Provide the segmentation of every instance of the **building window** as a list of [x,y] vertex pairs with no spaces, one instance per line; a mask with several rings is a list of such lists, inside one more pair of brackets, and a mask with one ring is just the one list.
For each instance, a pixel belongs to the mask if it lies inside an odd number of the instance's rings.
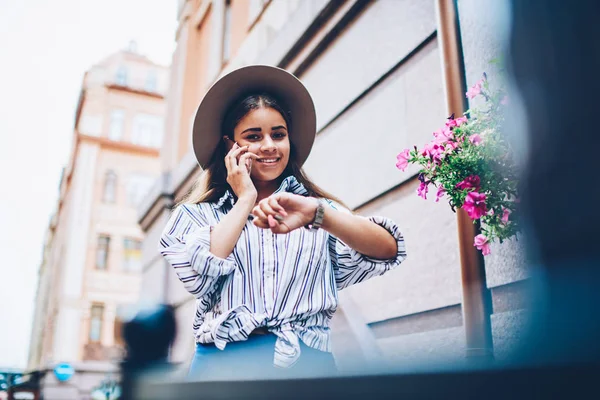
[[116,201],[117,175],[112,170],[106,171],[104,186],[103,197],[103,201],[107,203],[113,203]]
[[129,175],[126,188],[127,194],[127,201],[130,206],[134,207],[138,207],[141,202],[145,197],[153,186],[156,179],[155,177],[150,175],[138,173],[133,173]]
[[135,144],[143,146],[159,148],[162,144],[163,128],[163,119],[158,116],[146,114],[139,114],[134,117],[133,123],[132,142]]
[[96,268],[100,270],[106,270],[107,266],[109,250],[110,240],[110,236],[102,235],[98,237],[97,249],[96,254]]
[[116,85],[125,86],[127,85],[128,76],[128,72],[126,67],[124,66],[120,66],[117,70],[115,78]]
[[124,241],[124,249],[123,270],[129,272],[136,272],[141,270],[141,258],[142,254],[141,247],[141,241],[138,240],[125,238]]
[[124,110],[112,110],[110,118],[109,135],[109,139],[116,141],[118,141],[122,139],[124,128],[125,113]]
[[231,27],[232,19],[231,0],[225,0],[224,20],[223,29],[222,58],[222,62],[225,63],[230,59],[231,55],[231,43],[232,25]]
[[89,335],[89,343],[99,343],[101,340],[101,335],[103,322],[104,306],[100,304],[94,304],[91,308],[90,324]]
[[152,70],[150,70],[146,78],[145,85],[145,90],[148,92],[156,92],[157,90],[157,76],[156,71]]

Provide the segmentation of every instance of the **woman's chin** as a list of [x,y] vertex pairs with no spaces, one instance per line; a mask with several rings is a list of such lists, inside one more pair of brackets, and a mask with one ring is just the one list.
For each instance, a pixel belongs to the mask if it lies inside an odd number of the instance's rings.
[[277,180],[281,175],[284,171],[271,171],[267,172],[257,171],[256,170],[252,172],[251,176],[253,180],[258,181],[265,182],[269,182]]

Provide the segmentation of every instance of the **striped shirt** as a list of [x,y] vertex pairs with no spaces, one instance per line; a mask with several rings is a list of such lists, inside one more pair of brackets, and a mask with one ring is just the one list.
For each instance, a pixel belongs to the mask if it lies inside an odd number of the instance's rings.
[[[308,346],[323,351],[331,352],[329,323],[338,305],[337,291],[354,284],[382,274],[399,265],[406,257],[404,239],[397,225],[385,217],[372,217],[368,219],[389,231],[397,241],[397,253],[395,258],[388,260],[373,259],[357,252],[324,230],[297,229],[287,234],[274,234],[270,230],[256,227],[249,218],[231,254],[225,260],[210,253],[210,232],[234,205],[234,197],[228,191],[218,202],[180,205],[174,210],[160,240],[160,252],[174,269],[187,290],[196,297],[196,310],[193,327],[197,343],[213,343],[221,350],[230,342],[246,340],[255,327],[264,327],[277,336],[273,363],[279,367],[291,367],[300,357],[300,340]],[[291,175],[283,181],[278,190],[306,196],[308,191]],[[326,201],[331,207],[347,211],[332,201]]]

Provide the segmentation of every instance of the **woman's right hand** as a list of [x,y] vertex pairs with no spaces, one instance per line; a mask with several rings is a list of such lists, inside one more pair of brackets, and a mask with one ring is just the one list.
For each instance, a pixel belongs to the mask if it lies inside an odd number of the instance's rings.
[[245,199],[252,202],[255,202],[257,197],[257,191],[250,177],[250,173],[253,160],[258,158],[255,154],[248,151],[248,146],[241,147],[235,142],[232,148],[225,157],[225,164],[227,171],[227,182],[231,187],[238,199]]

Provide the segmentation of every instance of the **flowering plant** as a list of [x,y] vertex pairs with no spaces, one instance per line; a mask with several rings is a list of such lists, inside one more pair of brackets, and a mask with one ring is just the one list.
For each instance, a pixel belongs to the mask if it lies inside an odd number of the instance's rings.
[[485,255],[490,254],[490,242],[497,240],[501,242],[516,235],[519,230],[517,207],[519,200],[517,189],[518,181],[518,170],[510,144],[503,138],[504,110],[509,100],[503,88],[493,90],[489,84],[485,72],[483,78],[467,91],[466,96],[470,99],[480,96],[486,99],[482,106],[468,110],[465,114],[457,118],[453,115],[449,117],[442,128],[433,133],[434,139],[422,148],[404,149],[397,157],[397,168],[403,171],[412,163],[421,166],[418,176],[420,184],[417,190],[419,196],[426,200],[431,187],[435,188],[435,202],[446,196],[453,211],[457,208],[462,208],[474,222],[479,225],[481,233],[475,237],[474,244]]

